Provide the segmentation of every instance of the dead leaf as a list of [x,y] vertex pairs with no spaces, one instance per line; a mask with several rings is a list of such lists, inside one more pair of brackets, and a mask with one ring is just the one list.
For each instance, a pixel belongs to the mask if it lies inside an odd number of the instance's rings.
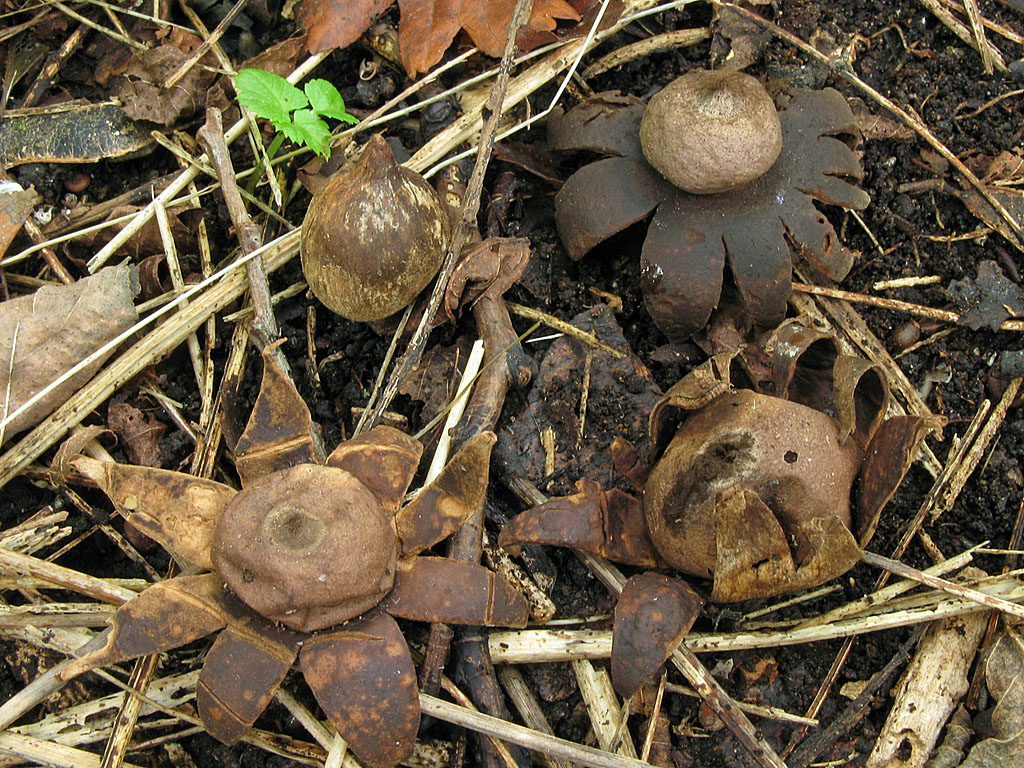
[[[520,51],[527,51],[545,45],[564,40],[585,36],[592,27],[603,5],[602,0],[568,0],[569,4],[575,9],[579,17],[577,22],[561,29],[556,28],[554,23],[542,29],[531,25],[520,29],[516,39],[516,44]],[[624,11],[624,3],[620,0],[609,0],[602,16],[598,31],[604,31],[616,23]]]
[[172,44],[166,42],[133,57],[125,73],[131,79],[124,83],[119,92],[119,97],[128,116],[136,120],[145,120],[167,126],[195,114],[205,105],[207,88],[211,85],[216,75],[202,66],[194,66],[170,89],[163,88],[163,83],[188,59],[188,54]]
[[161,422],[152,414],[148,414],[128,402],[126,396],[120,395],[109,404],[107,422],[109,427],[118,437],[120,443],[125,449],[131,464],[152,467],[160,467],[162,463],[161,458],[161,440],[166,430],[166,425]]
[[472,303],[485,294],[496,297],[503,295],[521,276],[529,259],[530,250],[528,238],[490,238],[484,241],[468,246],[462,254],[449,282],[445,295],[444,306],[449,319],[454,320],[454,315],[460,304]]
[[312,54],[334,48],[343,48],[355,42],[369,27],[374,20],[392,4],[395,0],[304,0],[297,19],[308,32],[307,48]]
[[[306,37],[299,36],[286,39],[269,47],[253,57],[245,61],[237,69],[250,68],[257,68],[277,74],[286,78],[296,67],[298,60],[306,46]],[[390,3],[394,0],[385,0]]]
[[41,199],[40,195],[33,189],[24,190],[16,182],[0,182],[0,257],[2,257],[30,214]]
[[[464,29],[477,47],[484,53],[495,58],[502,55],[516,0],[491,0],[484,2],[477,0],[399,0],[400,10],[399,45],[404,65],[410,76],[426,71],[439,61],[460,30]],[[527,29],[549,31],[556,27],[558,19],[579,20],[580,14],[564,0],[535,0]]]
[[1020,183],[1024,178],[1024,152],[1019,148],[1015,148],[1011,151],[1002,151],[990,162],[984,175],[983,182],[987,184],[1001,183]]
[[850,100],[850,106],[865,141],[895,139],[893,140],[908,141],[915,137],[914,131],[902,123],[887,117],[879,115],[870,109],[863,99],[855,98]]
[[[33,294],[16,298],[0,304],[0,420],[5,419],[36,393],[137,321],[138,316],[132,300],[138,289],[132,268],[123,265],[104,269],[95,275],[66,286],[41,288]],[[109,355],[108,353],[68,379],[0,430],[0,445],[8,437],[36,424],[87,382]]]
[[992,737],[983,740],[971,749],[961,768],[1004,768],[1008,766],[1024,764],[1024,641],[1018,629],[1007,628],[992,649],[985,666],[989,690],[997,702],[991,714]]
[[994,261],[987,260],[980,263],[976,280],[967,279],[951,282],[947,292],[961,313],[960,323],[975,331],[985,327],[997,330],[1005,319],[1024,317],[1024,290],[1006,278],[999,267]]

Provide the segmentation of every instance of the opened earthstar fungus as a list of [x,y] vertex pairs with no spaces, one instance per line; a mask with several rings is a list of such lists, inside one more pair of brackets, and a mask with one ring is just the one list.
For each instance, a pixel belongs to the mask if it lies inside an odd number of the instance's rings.
[[354,321],[367,322],[386,318],[409,304],[436,275],[442,263],[450,231],[449,218],[436,192],[419,174],[398,164],[385,140],[377,134],[368,141],[357,163],[334,174],[312,199],[302,225],[300,252],[303,272],[314,295],[335,313]]
[[[649,426],[653,456],[658,456],[645,484],[642,501],[618,490],[605,491],[597,482],[581,479],[575,495],[554,499],[519,515],[501,532],[501,545],[542,544],[574,547],[626,564],[649,568],[668,568],[712,582],[710,597],[715,602],[734,602],[815,587],[847,571],[862,558],[862,549],[873,535],[880,513],[902,480],[927,429],[921,417],[885,417],[891,396],[882,369],[861,359],[841,354],[835,338],[790,320],[783,324],[765,345],[771,361],[770,395],[743,378],[736,350],[715,355],[674,385],[652,409]],[[660,668],[695,619],[704,601],[680,579],[642,574],[627,581],[615,613],[611,667],[613,683],[621,696],[629,697]]]
[[[774,115],[766,108],[772,101],[754,79],[739,73],[690,72],[667,86],[646,105],[637,98],[611,93],[599,94],[548,120],[548,144],[558,150],[588,150],[606,155],[570,175],[554,200],[558,232],[571,258],[579,259],[601,242],[653,214],[641,252],[641,283],[649,315],[671,341],[682,341],[703,328],[730,288],[724,277],[727,271],[750,325],[766,330],[782,322],[791,290],[793,257],[803,260],[812,271],[837,282],[846,276],[854,260],[816,204],[827,204],[860,211],[869,204],[869,196],[854,184],[864,175],[854,148],[859,141],[858,125],[849,107],[838,91],[795,89],[778,97],[783,107]],[[781,147],[773,160],[776,129],[781,137]],[[744,170],[762,171],[751,179]]]
[[339,445],[324,462],[318,461],[310,413],[293,385],[265,350],[262,386],[249,421],[234,449],[243,489],[238,491],[226,485],[179,472],[98,461],[76,454],[63,462],[100,487],[134,525],[179,558],[209,572],[157,582],[122,606],[113,618],[104,646],[70,663],[60,675],[65,680],[92,669],[175,648],[219,632],[204,661],[196,695],[200,716],[209,734],[228,745],[239,741],[262,713],[296,659],[321,708],[361,762],[370,766],[392,766],[412,755],[420,718],[416,671],[400,627],[393,617],[474,625],[524,626],[529,612],[525,599],[483,566],[419,554],[452,533],[484,501],[494,434],[486,431],[469,440],[430,485],[402,505],[424,448],[416,439],[383,425]]

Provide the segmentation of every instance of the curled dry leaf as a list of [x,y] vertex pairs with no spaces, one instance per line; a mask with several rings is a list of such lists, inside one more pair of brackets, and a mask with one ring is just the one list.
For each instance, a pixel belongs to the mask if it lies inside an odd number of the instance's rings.
[[[95,275],[66,286],[41,288],[33,294],[13,299],[0,305],[0,419],[5,419],[36,393],[136,322],[138,318],[132,299],[138,291],[134,270],[127,266],[105,268]],[[67,380],[0,430],[0,445],[8,437],[36,424],[89,380],[110,354],[106,354]]]
[[463,252],[446,289],[444,303],[445,312],[452,321],[460,304],[472,303],[482,296],[500,297],[520,278],[529,260],[529,240],[525,238],[490,238],[484,241],[467,246]]
[[[464,29],[477,47],[486,54],[495,57],[501,56],[516,3],[515,0],[491,0],[484,2],[477,0],[399,0],[401,15],[399,30],[399,43],[403,63],[411,77],[426,71],[439,61],[460,30]],[[580,16],[576,9],[564,0],[535,0],[527,30],[551,31],[560,19],[578,21]]]
[[1008,766],[1024,765],[1024,640],[1018,627],[1008,627],[991,650],[985,666],[986,678],[990,692],[997,702],[991,713],[992,735],[971,749],[961,768],[1004,768]]

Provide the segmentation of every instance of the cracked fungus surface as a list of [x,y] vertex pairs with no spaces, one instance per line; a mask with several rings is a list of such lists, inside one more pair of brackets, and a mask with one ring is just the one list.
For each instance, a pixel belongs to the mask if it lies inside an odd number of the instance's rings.
[[779,158],[766,174],[739,189],[710,195],[694,195],[674,187],[647,163],[640,148],[639,125],[646,105],[637,98],[602,93],[549,120],[549,142],[553,149],[596,151],[606,156],[582,167],[566,180],[555,200],[557,230],[571,257],[577,260],[604,240],[653,214],[641,251],[641,280],[646,306],[653,320],[673,342],[685,339],[704,327],[727,291],[726,270],[752,325],[767,328],[781,323],[791,290],[793,258],[800,258],[813,272],[839,282],[852,267],[853,253],[842,244],[816,202],[861,211],[871,198],[855,185],[864,175],[854,148],[859,140],[858,126],[847,103],[836,90],[797,90],[783,96],[785,103],[779,113],[784,144]]

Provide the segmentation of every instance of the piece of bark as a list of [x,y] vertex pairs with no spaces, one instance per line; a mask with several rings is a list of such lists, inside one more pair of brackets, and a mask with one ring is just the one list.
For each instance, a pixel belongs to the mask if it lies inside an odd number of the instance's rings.
[[[968,673],[986,625],[988,617],[979,613],[966,616],[949,618],[934,622],[923,635],[916,652],[899,683],[893,706],[866,764],[866,768],[923,768],[952,712],[968,689]],[[978,569],[964,569],[963,576],[984,576]]]

